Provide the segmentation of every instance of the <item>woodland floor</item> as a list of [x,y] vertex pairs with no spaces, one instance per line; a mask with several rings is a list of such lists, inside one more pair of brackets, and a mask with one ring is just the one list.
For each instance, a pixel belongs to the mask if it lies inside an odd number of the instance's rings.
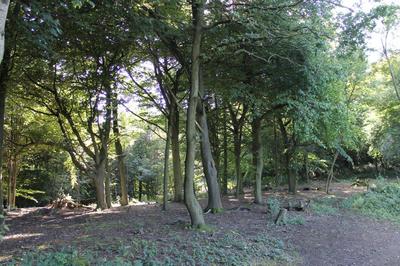
[[[251,265],[400,265],[400,226],[386,221],[379,221],[347,211],[342,210],[329,214],[318,214],[310,209],[304,212],[296,212],[297,217],[301,217],[302,223],[275,227],[266,212],[266,206],[251,205],[252,198],[246,196],[239,201],[231,197],[224,198],[225,212],[218,214],[205,214],[206,221],[213,229],[209,232],[199,232],[188,229],[189,218],[183,204],[170,203],[168,212],[162,212],[159,205],[152,204],[115,207],[107,211],[99,212],[82,209],[73,211],[62,210],[55,211],[48,208],[26,208],[10,212],[6,222],[10,229],[0,247],[0,264],[9,264],[12,259],[17,261],[28,251],[38,252],[71,248],[79,251],[93,250],[105,258],[111,258],[117,254],[134,259],[136,255],[122,250],[127,247],[140,247],[142,251],[141,256],[152,256],[156,257],[171,256],[172,260],[181,264],[209,264],[211,256],[219,256],[212,264],[226,264],[237,257],[245,260]],[[365,188],[355,188],[345,183],[334,183],[332,194],[339,198],[365,190]],[[289,254],[290,258],[286,260],[275,262],[259,258],[257,254],[264,252],[255,242],[271,246],[267,258],[273,259],[286,256],[282,252]],[[324,197],[324,193],[318,190],[302,191],[295,197],[312,199]],[[288,197],[283,191],[265,192],[265,196]],[[215,247],[205,250],[193,243]],[[247,253],[247,257],[240,257],[241,252]],[[178,253],[180,260],[174,260]],[[238,210],[239,206],[246,207]]]

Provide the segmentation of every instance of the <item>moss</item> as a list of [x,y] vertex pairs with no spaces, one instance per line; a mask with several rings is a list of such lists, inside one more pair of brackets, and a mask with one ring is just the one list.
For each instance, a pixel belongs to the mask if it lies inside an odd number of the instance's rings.
[[222,208],[212,208],[211,211],[211,213],[216,214],[225,212],[224,211],[224,209]]
[[198,224],[200,225],[195,225],[191,227],[192,229],[202,232],[213,232],[214,230],[214,228],[213,227],[206,224]]

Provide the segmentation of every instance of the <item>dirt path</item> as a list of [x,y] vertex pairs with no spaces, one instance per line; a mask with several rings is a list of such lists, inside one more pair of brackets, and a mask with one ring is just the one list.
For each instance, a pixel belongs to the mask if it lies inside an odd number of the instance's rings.
[[[245,198],[239,201],[233,198],[224,198],[224,205],[227,211],[217,215],[206,214],[206,221],[215,228],[215,233],[203,236],[212,240],[216,235],[231,231],[235,231],[250,237],[266,234],[272,237],[281,239],[298,253],[302,265],[400,265],[400,226],[387,222],[377,221],[358,215],[342,212],[331,215],[318,215],[309,211],[296,213],[304,218],[305,223],[298,225],[277,226],[272,225],[265,211],[265,206],[257,206],[249,203],[251,199]],[[160,205],[145,205],[116,208],[103,212],[84,211],[74,212],[53,212],[48,209],[39,208],[33,209],[24,209],[11,213],[7,221],[11,229],[0,246],[0,263],[19,256],[24,250],[40,249],[44,250],[50,247],[63,247],[67,245],[85,249],[89,247],[97,247],[100,242],[111,244],[127,238],[136,238],[154,241],[163,245],[179,245],[183,239],[193,238],[193,231],[185,229],[185,225],[189,222],[185,207],[181,204],[169,204],[169,211],[165,213],[160,211]],[[244,211],[229,210],[239,206],[245,206]],[[176,243],[171,244],[168,240],[177,238]],[[173,234],[173,238],[167,237]]]
[[361,216],[349,214],[340,214],[338,215],[329,215],[319,216],[311,215],[307,216],[305,224],[298,227],[291,227],[279,228],[277,234],[280,238],[287,242],[292,244],[303,260],[302,265],[373,265],[380,266],[386,265],[391,266],[400,265],[400,227],[386,222],[378,222]]

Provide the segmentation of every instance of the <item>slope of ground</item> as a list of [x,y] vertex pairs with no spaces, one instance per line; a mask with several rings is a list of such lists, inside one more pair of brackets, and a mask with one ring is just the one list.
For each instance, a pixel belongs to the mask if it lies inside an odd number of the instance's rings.
[[[193,231],[187,228],[189,221],[185,207],[181,204],[171,203],[167,212],[162,212],[159,205],[139,205],[124,207],[118,207],[102,212],[85,210],[73,211],[53,211],[47,208],[20,209],[10,213],[7,220],[10,230],[0,245],[0,262],[11,265],[12,261],[22,264],[27,260],[49,265],[55,262],[72,261],[77,265],[84,265],[92,261],[123,265],[127,262],[148,263],[174,265],[178,264],[195,265],[221,264],[240,265],[246,264],[254,265],[400,265],[400,230],[398,225],[387,222],[376,221],[369,218],[344,211],[324,212],[309,211],[288,214],[298,218],[298,222],[284,226],[273,225],[271,216],[266,213],[266,207],[251,204],[251,198],[244,197],[240,200],[229,197],[224,199],[225,212],[216,215],[206,214],[206,221],[212,227],[206,232]],[[347,184],[336,184],[333,191],[338,198],[357,191]],[[316,198],[324,196],[319,190],[301,191],[297,197],[304,198]],[[274,193],[274,196],[286,196],[282,193]],[[271,197],[271,193],[266,193],[265,197]]]

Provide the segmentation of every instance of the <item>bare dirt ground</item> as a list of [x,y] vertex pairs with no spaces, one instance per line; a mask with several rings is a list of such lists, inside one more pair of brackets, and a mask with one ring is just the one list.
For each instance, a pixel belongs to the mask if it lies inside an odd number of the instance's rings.
[[[333,214],[320,215],[309,210],[295,213],[304,219],[304,224],[276,226],[271,223],[271,219],[266,212],[266,206],[251,205],[252,198],[246,196],[239,200],[232,197],[224,198],[225,212],[215,215],[206,213],[206,222],[214,228],[212,232],[196,236],[212,242],[218,235],[228,231],[236,232],[249,237],[265,234],[283,240],[287,248],[297,253],[297,260],[291,264],[309,265],[400,265],[400,226],[389,222],[378,221],[346,211],[339,211]],[[195,232],[186,228],[189,220],[184,204],[170,203],[168,212],[162,212],[158,204],[117,207],[101,212],[83,209],[72,211],[65,210],[55,211],[48,208],[26,208],[10,212],[7,221],[10,229],[0,246],[0,263],[6,264],[13,258],[18,258],[24,251],[35,250],[45,250],[53,248],[71,246],[78,249],[92,248],[101,250],[102,245],[107,245],[107,256],[112,256],[113,246],[127,238],[156,241],[160,245],[168,246],[173,245],[177,250],[185,248],[185,239],[191,238]],[[347,184],[334,184],[332,192],[336,197],[344,197],[357,192],[365,190],[365,188],[354,188]],[[318,190],[300,191],[296,198],[319,198],[325,194]],[[272,193],[276,196],[286,196],[283,191]],[[272,192],[265,192],[266,197],[271,196]],[[245,206],[242,211],[236,209],[240,206]]]

